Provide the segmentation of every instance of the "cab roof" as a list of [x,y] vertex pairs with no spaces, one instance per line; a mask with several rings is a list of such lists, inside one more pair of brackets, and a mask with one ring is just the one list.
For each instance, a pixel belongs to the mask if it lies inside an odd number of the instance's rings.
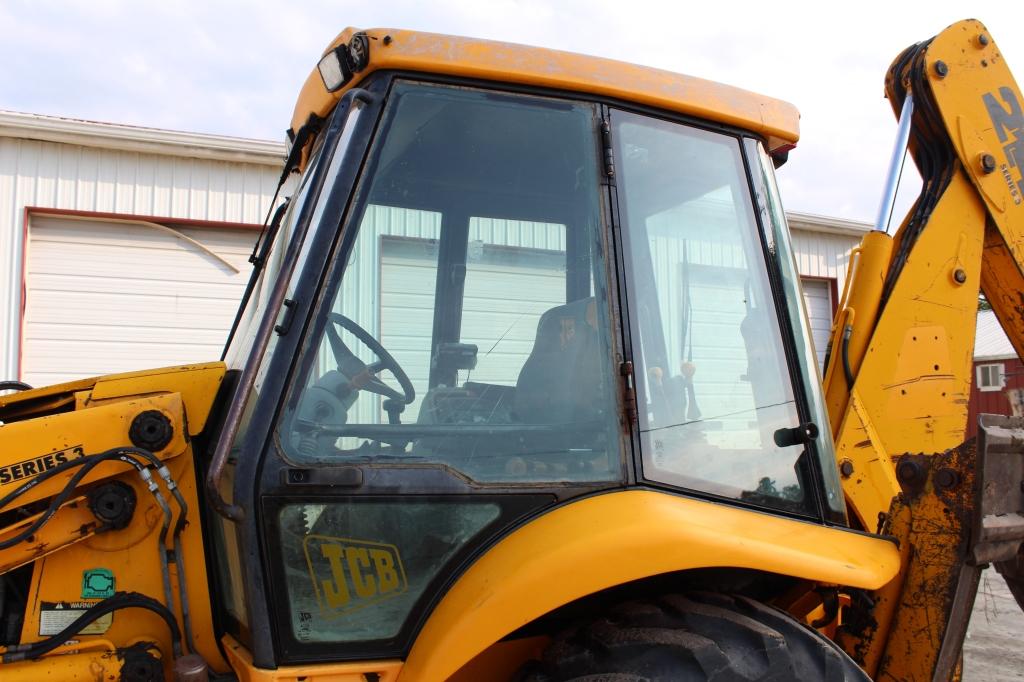
[[[355,35],[365,34],[369,48],[366,63],[344,86],[334,92],[328,92],[318,69],[314,68],[302,88],[292,118],[290,134],[293,138],[312,115],[325,119],[347,90],[357,86],[372,73],[383,70],[418,72],[579,92],[636,103],[738,127],[765,137],[770,151],[781,151],[794,145],[799,137],[799,113],[792,104],[730,86],[698,78],[607,59],[542,48],[469,38],[396,29],[362,29],[345,28],[324,52],[325,56],[340,46],[348,45]],[[307,147],[313,139],[303,140]]]

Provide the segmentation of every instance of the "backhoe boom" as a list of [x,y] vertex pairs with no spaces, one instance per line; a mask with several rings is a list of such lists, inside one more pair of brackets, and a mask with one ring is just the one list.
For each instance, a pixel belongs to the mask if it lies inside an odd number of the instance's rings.
[[[878,231],[866,237],[852,271],[851,294],[837,316],[825,382],[839,461],[848,463],[844,486],[852,511],[864,528],[894,535],[899,540],[905,566],[896,579],[874,595],[873,622],[844,636],[844,644],[877,679],[946,679],[955,672],[982,565],[996,560],[1012,585],[1020,580],[1013,563],[1024,536],[1024,501],[1017,490],[997,499],[982,482],[998,464],[991,437],[964,444],[973,365],[972,356],[978,294],[984,292],[1019,353],[1024,349],[1024,298],[1024,208],[1016,136],[1022,133],[1021,94],[994,41],[980,22],[971,20],[952,25],[930,41],[910,47],[893,62],[885,86],[895,112],[913,95],[909,151],[924,181],[919,198],[892,239]],[[1016,422],[1000,426],[1017,430],[1003,440],[1011,471],[1019,471],[1020,448],[1010,448],[1024,433]],[[998,517],[1002,543],[984,545],[983,520]]]

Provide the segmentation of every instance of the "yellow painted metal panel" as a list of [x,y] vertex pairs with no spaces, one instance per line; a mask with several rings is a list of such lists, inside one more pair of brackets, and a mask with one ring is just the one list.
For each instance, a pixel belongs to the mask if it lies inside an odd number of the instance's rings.
[[631,490],[592,497],[561,507],[520,528],[492,548],[455,583],[427,621],[410,654],[401,677],[404,682],[443,680],[498,639],[561,605],[613,586],[662,573],[705,567],[739,567],[768,571],[815,581],[876,589],[892,579],[899,567],[897,547],[883,539],[670,494],[644,490]]
[[[292,119],[292,131],[298,131],[312,113],[323,118],[332,110],[346,89],[353,87],[372,72],[388,69],[430,73],[581,92],[633,102],[740,127],[766,136],[770,150],[793,144],[799,139],[799,116],[795,107],[788,103],[733,87],[697,78],[611,60],[548,49],[475,39],[394,29],[370,29],[365,32],[369,39],[369,64],[346,87],[334,93],[327,93],[318,70],[314,68],[302,88]],[[348,42],[357,29],[347,28],[331,44],[325,54],[338,45]]]
[[91,682],[120,680],[122,668],[125,662],[121,655],[112,651],[97,651],[86,653],[74,653],[52,654],[36,661],[25,661],[7,664],[0,664],[0,678],[7,682],[39,682],[43,680],[51,680],[63,682]]
[[151,393],[180,393],[185,404],[190,435],[198,434],[204,426],[217,391],[227,368],[221,361],[200,364],[150,369],[78,380],[0,396],[0,421],[47,413],[56,405],[75,402],[77,394],[81,400],[79,407],[96,407],[108,400]]
[[[854,383],[857,406],[847,406],[837,419],[836,450],[838,461],[851,460],[854,474],[844,481],[844,488],[854,510],[866,528],[875,529],[879,513],[888,513],[891,500],[899,491],[890,457],[905,453],[940,453],[958,446],[964,441],[972,368],[972,352],[986,211],[963,172],[956,172],[931,216],[927,227],[916,241],[873,331]],[[956,281],[957,271],[964,272],[964,282]],[[828,374],[841,374],[838,366]]]
[[202,431],[212,408],[213,402],[226,371],[226,366],[221,362],[201,364],[102,377],[96,383],[90,395],[90,404],[96,404],[106,400],[121,398],[127,396],[169,392],[180,394],[185,407],[189,434],[196,435]]
[[995,226],[986,239],[983,287],[995,312],[1018,354],[1024,354],[1024,317],[1021,313],[1021,292],[1024,287],[1024,276],[1020,265],[1024,260],[1024,98],[1000,50],[984,25],[974,19],[953,25],[934,39],[928,49],[929,66],[943,60],[948,72],[942,77],[934,67],[928,70],[928,82],[938,109],[966,173],[975,187]]
[[[130,446],[129,431],[132,420],[144,411],[155,410],[166,416],[174,427],[174,434],[167,446],[155,454],[162,459],[171,459],[185,452],[187,444],[181,428],[183,408],[180,394],[167,394],[127,400],[86,410],[78,410],[0,425],[0,451],[8,455],[0,472],[0,497],[9,494],[32,477],[66,462],[87,455],[97,454],[112,448]],[[58,493],[79,470],[74,467],[37,485],[17,499],[22,506]],[[133,471],[130,466],[118,461],[102,462],[79,482],[79,488],[103,478]]]
[[369,679],[375,679],[379,682],[396,682],[403,664],[399,661],[369,661],[349,663],[318,664],[286,666],[275,669],[262,669],[254,666],[250,652],[243,646],[229,635],[225,635],[221,641],[233,669],[237,674],[241,682],[364,682]]
[[[226,670],[214,637],[201,524],[198,515],[200,508],[195,469],[186,424],[197,430],[202,429],[225,371],[221,362],[194,367],[153,370],[91,380],[93,390],[79,382],[53,388],[25,392],[8,398],[7,410],[70,394],[75,410],[37,416],[0,425],[0,451],[27,454],[4,467],[12,480],[0,483],[0,496],[61,462],[131,444],[129,429],[135,416],[154,409],[168,418],[174,437],[156,455],[164,460],[190,513],[175,549],[183,558],[196,647],[217,670]],[[79,484],[115,479],[131,487],[138,502],[130,524],[122,530],[81,537],[75,519],[84,524],[89,516],[68,503],[34,542],[44,541],[54,533],[53,543],[70,541],[61,550],[36,559],[21,642],[38,641],[45,633],[40,631],[56,607],[81,610],[84,598],[81,580],[86,571],[102,568],[112,571],[118,591],[133,591],[149,595],[163,595],[159,534],[163,513],[146,486],[128,464],[112,461],[99,464]],[[81,635],[87,640],[98,635],[125,647],[139,641],[155,641],[169,662],[169,635],[165,623],[153,613],[133,609],[110,616],[94,633]],[[79,469],[70,469],[32,488],[17,500],[20,505],[56,494]],[[27,550],[22,543],[0,553],[0,565],[19,563]],[[178,571],[175,565],[169,568],[172,593],[177,596]],[[179,506],[171,501],[170,528],[174,528]],[[164,489],[163,496],[170,500],[170,491]]]

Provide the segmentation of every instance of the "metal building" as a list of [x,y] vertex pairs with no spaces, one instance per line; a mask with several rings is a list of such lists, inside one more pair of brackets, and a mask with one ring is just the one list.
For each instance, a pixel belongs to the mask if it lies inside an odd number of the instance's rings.
[[978,430],[978,415],[986,413],[1019,416],[1024,416],[1024,364],[991,309],[978,312],[976,337],[973,355],[974,374],[971,388],[966,438],[976,437]]
[[[0,379],[18,378],[35,386],[86,376],[218,358],[248,273],[248,255],[274,194],[285,149],[278,143],[80,121],[0,111],[0,329]],[[794,245],[820,361],[849,256],[868,224],[790,213]],[[417,274],[408,255],[410,238],[428,238],[432,226],[421,217],[397,216],[385,211],[378,218],[394,223],[375,263],[366,264],[365,291],[382,305],[379,334],[388,336],[388,299],[384,285],[391,277]],[[553,248],[543,225],[538,225],[529,244],[503,244],[505,261],[488,266],[506,269],[510,281],[534,282],[537,295],[543,297],[544,253]],[[483,243],[500,242],[501,225],[480,224]]]

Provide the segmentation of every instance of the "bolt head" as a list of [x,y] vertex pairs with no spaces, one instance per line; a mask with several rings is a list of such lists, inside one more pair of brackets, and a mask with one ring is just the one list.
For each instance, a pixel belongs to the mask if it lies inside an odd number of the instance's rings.
[[934,67],[936,75],[940,78],[944,78],[949,72],[949,68],[947,64],[940,60],[935,62]]
[[965,271],[961,268],[957,268],[953,274],[954,281],[960,284],[964,284],[967,280],[967,275]]
[[988,45],[990,41],[989,37],[985,34],[979,34],[978,39],[979,44],[984,47]]
[[920,468],[916,463],[909,461],[904,461],[899,464],[896,471],[898,480],[904,483],[910,483],[917,479],[920,472]]
[[854,466],[851,460],[845,459],[840,463],[840,467],[839,467],[841,475],[845,478],[849,478],[854,472]]
[[946,489],[951,488],[958,484],[960,479],[959,475],[955,470],[948,468],[941,468],[936,472],[934,480],[937,487],[941,489]]
[[980,157],[980,165],[983,172],[987,174],[992,173],[996,168],[996,161],[994,156],[988,153],[983,153]]

